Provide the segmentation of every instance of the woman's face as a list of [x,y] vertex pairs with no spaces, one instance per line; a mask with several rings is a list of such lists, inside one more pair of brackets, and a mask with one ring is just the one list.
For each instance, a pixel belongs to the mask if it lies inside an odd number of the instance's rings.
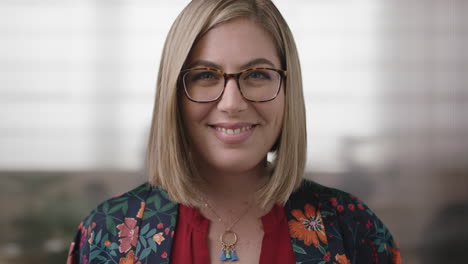
[[[197,165],[202,169],[214,169],[219,171],[242,172],[258,168],[278,138],[281,130],[284,112],[284,86],[274,100],[266,102],[251,102],[243,99],[235,79],[228,79],[223,95],[216,101],[208,103],[193,102],[183,95],[181,99],[181,113],[184,125]],[[266,31],[250,19],[244,18],[238,18],[215,27],[206,33],[194,46],[187,61],[188,68],[203,67],[212,67],[217,68],[227,73],[236,73],[249,68],[262,67],[281,69],[280,61],[272,38]]]

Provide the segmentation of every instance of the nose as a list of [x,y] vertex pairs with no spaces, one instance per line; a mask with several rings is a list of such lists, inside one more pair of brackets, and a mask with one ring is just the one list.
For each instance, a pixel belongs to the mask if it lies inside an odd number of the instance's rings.
[[241,93],[236,80],[231,78],[227,80],[225,88],[222,96],[219,101],[217,105],[218,109],[222,111],[230,114],[234,114],[245,110],[248,106],[247,101],[243,97]]

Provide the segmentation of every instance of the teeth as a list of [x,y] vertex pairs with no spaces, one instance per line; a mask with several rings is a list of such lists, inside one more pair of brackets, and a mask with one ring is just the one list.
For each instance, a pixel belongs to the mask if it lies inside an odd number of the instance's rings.
[[220,131],[229,135],[233,135],[238,134],[245,131],[249,130],[253,127],[251,126],[246,126],[248,127],[244,127],[235,129],[228,129],[221,127],[216,127],[216,130]]

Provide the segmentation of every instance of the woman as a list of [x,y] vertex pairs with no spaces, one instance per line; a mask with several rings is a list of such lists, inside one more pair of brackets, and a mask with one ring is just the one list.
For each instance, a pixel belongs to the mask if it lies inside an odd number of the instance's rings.
[[99,206],[82,222],[70,250],[68,263],[215,263],[229,261],[245,263],[400,263],[399,251],[390,233],[377,217],[358,199],[339,190],[328,188],[302,179],[306,156],[306,136],[305,113],[299,61],[293,37],[286,23],[272,2],[267,0],[205,0],[191,2],[181,13],[170,30],[164,49],[158,78],[156,99],[147,156],[149,182],[121,196],[110,199]]

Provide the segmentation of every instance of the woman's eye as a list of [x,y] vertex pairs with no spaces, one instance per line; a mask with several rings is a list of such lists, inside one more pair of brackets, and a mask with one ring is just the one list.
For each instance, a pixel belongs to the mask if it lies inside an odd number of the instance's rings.
[[246,78],[251,79],[270,79],[270,75],[268,73],[261,71],[253,71],[249,73]]
[[195,75],[193,79],[196,80],[208,80],[217,79],[215,74],[211,72],[204,72],[200,73],[196,75]]

